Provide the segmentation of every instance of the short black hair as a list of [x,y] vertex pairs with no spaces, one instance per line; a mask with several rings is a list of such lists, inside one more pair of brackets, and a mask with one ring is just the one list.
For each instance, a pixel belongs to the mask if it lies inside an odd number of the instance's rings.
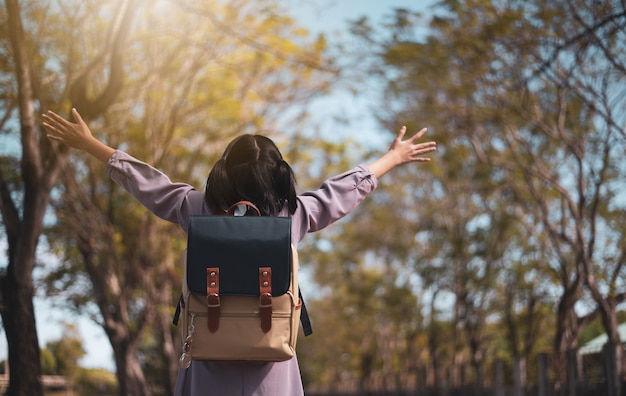
[[205,200],[209,208],[215,211],[227,211],[230,206],[239,201],[244,200],[254,203],[262,215],[277,216],[287,203],[290,215],[294,213],[297,205],[295,188],[296,180],[292,169],[283,158],[279,150],[273,141],[265,136],[245,134],[238,137],[229,143],[222,157],[211,170],[207,179],[205,195]]

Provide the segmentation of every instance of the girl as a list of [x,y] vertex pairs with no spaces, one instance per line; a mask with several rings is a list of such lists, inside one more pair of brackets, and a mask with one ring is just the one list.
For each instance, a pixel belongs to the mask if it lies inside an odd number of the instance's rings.
[[[402,127],[387,152],[377,159],[329,179],[317,190],[296,195],[294,174],[274,143],[266,137],[258,135],[243,135],[233,140],[209,173],[204,194],[188,184],[173,182],[162,172],[124,152],[111,148],[95,138],[77,110],[71,109],[75,124],[50,111],[43,115],[48,138],[85,152],[107,165],[105,173],[157,216],[180,225],[183,230],[187,230],[189,216],[193,214],[215,214],[226,211],[235,201],[246,200],[255,203],[263,215],[292,217],[292,241],[299,242],[306,233],[320,230],[348,214],[368,195],[376,188],[379,178],[395,167],[413,162],[429,162],[430,158],[422,156],[436,150],[436,142],[417,143],[427,130],[423,129],[411,138],[403,140],[407,128]],[[257,396],[296,396],[304,394],[296,356],[285,362],[247,362],[193,361],[190,367],[179,371],[175,391],[175,396],[234,395]]]

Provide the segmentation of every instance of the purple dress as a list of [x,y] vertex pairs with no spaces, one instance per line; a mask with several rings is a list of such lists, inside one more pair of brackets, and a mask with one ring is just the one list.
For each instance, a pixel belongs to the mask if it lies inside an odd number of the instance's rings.
[[[193,361],[189,369],[179,369],[175,391],[175,396],[205,396],[209,395],[226,396],[234,395],[251,396],[298,396],[304,393],[297,359],[295,355],[292,359],[282,362],[245,362]],[[110,178],[132,195],[154,214],[166,220],[179,224],[186,233],[190,214],[210,214],[204,199],[204,194],[188,184],[174,183],[163,173],[151,166],[119,150],[110,158],[105,171]],[[364,198],[377,187],[377,178],[363,165],[354,168],[349,171],[329,179],[317,190],[304,193],[297,197],[297,208],[292,217],[292,240],[295,244],[302,239],[306,233],[320,230],[351,212]],[[286,208],[281,215],[289,215]]]

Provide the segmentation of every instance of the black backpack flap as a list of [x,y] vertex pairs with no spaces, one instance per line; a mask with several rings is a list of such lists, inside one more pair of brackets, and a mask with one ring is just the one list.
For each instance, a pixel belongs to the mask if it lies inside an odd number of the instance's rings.
[[292,267],[291,236],[291,221],[290,217],[256,216],[230,216],[192,215],[190,219],[188,234],[187,265],[187,282],[189,290],[194,294],[207,295],[207,268],[219,268],[219,294],[227,295],[259,296],[259,267],[272,267],[272,296],[279,296],[284,294],[289,290]]

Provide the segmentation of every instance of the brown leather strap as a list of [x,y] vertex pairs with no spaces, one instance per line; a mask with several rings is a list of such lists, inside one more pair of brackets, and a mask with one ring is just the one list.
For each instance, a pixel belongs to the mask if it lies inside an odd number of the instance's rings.
[[236,208],[240,205],[245,205],[248,207],[253,209],[257,216],[261,216],[260,210],[252,203],[252,202],[243,200],[235,203],[236,204],[231,205],[227,212],[228,215],[234,215]]
[[271,267],[259,267],[259,286],[260,294],[259,301],[260,313],[261,329],[266,333],[270,331],[272,322],[272,297],[271,293],[272,289],[271,280]]
[[216,332],[219,327],[220,309],[219,284],[219,268],[206,268],[207,284],[207,310],[208,317],[207,324],[210,332]]

